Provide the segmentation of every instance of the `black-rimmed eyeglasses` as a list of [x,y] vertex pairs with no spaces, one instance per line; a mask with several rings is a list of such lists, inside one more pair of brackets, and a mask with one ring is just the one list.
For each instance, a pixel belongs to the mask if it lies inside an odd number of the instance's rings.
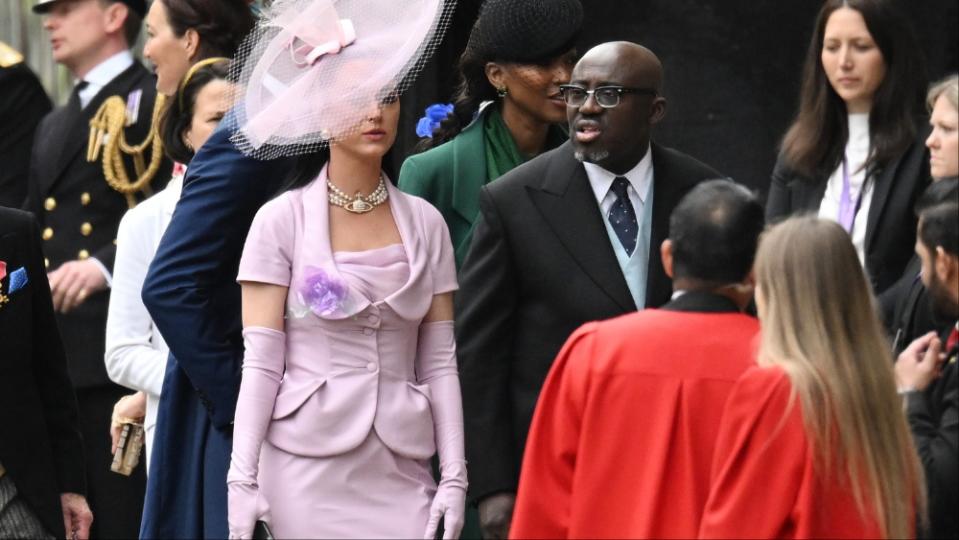
[[573,107],[579,107],[584,105],[590,95],[594,97],[598,105],[607,109],[616,107],[620,103],[622,94],[640,94],[654,96],[658,95],[657,91],[653,89],[643,88],[633,88],[618,86],[606,86],[598,87],[593,90],[588,90],[580,86],[574,85],[560,85],[560,91],[567,105]]

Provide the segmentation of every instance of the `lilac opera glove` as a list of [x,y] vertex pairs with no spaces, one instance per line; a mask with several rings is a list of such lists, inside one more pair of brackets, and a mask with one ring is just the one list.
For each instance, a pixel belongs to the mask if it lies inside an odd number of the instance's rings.
[[260,448],[269,426],[276,397],[284,369],[286,336],[284,332],[260,327],[248,327],[243,330],[245,350],[241,385],[235,415],[231,463],[227,478],[228,492],[228,521],[230,538],[251,539],[256,520],[261,518],[268,510],[258,495],[257,477]]
[[444,521],[444,539],[458,539],[464,522],[467,481],[465,454],[462,402],[455,353],[454,326],[452,320],[420,324],[416,362],[415,366],[418,382],[429,386],[436,444],[439,459],[441,478],[430,509],[430,516],[424,536],[428,540],[434,538],[440,519]]

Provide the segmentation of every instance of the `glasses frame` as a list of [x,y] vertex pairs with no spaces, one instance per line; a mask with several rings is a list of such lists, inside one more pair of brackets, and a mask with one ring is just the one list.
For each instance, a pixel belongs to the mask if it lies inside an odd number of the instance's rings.
[[[571,107],[581,107],[587,103],[592,96],[598,105],[605,109],[612,109],[619,105],[623,94],[635,94],[648,95],[654,97],[658,96],[658,92],[654,89],[648,88],[637,88],[612,85],[608,85],[600,86],[592,90],[588,90],[582,86],[569,84],[565,84],[559,86],[563,98],[567,105]],[[605,105],[598,100],[595,95],[599,91],[616,90],[616,102],[611,105]],[[585,97],[582,103],[575,105],[571,104],[567,95],[567,90],[575,90],[585,92]]]

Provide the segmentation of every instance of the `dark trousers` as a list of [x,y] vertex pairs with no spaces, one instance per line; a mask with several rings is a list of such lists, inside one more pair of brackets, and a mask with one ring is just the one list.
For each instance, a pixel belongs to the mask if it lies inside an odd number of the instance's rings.
[[110,471],[112,460],[110,435],[109,431],[113,407],[117,400],[132,391],[116,384],[104,387],[76,390],[79,408],[81,429],[84,441],[84,445],[88,494],[87,499],[94,518],[91,530],[91,538],[137,538],[141,520],[146,480],[144,458],[129,477]]

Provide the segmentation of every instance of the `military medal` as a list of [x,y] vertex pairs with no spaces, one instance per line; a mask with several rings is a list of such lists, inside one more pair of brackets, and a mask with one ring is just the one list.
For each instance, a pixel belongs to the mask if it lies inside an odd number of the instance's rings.
[[128,127],[134,125],[137,120],[143,91],[140,89],[136,89],[128,94],[126,105],[126,126]]

